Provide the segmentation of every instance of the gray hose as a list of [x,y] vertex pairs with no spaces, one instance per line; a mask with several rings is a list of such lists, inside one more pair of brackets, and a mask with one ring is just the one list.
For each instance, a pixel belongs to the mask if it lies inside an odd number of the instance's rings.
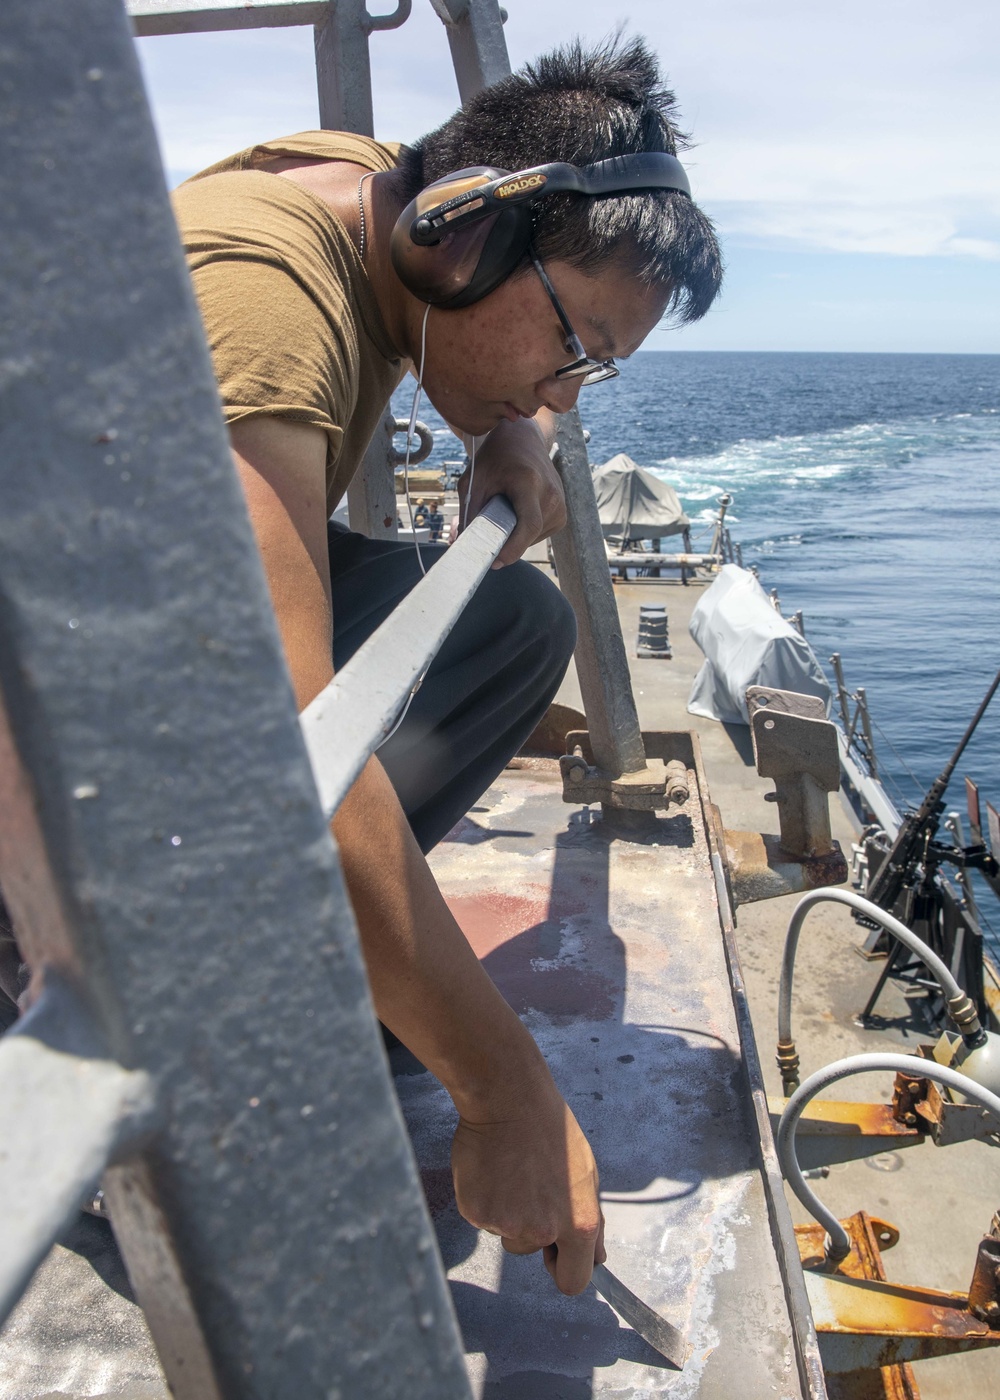
[[915,1079],[928,1077],[957,1091],[992,1114],[1000,1125],[1000,1098],[960,1072],[919,1057],[885,1052],[862,1054],[837,1061],[816,1072],[795,1091],[785,1108],[778,1126],[776,1144],[782,1174],[801,1204],[827,1231],[825,1254],[829,1262],[838,1263],[850,1253],[849,1236],[839,1221],[816,1196],[804,1178],[797,1158],[795,1139],[799,1119],[804,1109],[818,1092],[841,1079],[869,1071],[890,1070],[904,1073]]
[[794,966],[799,936],[806,916],[813,905],[822,902],[832,902],[844,904],[860,912],[896,938],[921,959],[938,982],[953,1020],[965,1036],[979,1034],[980,1025],[973,1005],[941,958],[903,923],[873,903],[854,892],[838,889],[820,889],[806,894],[799,902],[791,918],[786,935],[779,992],[778,1021],[779,1061],[781,1046],[792,1046],[791,1019],[791,1003]]

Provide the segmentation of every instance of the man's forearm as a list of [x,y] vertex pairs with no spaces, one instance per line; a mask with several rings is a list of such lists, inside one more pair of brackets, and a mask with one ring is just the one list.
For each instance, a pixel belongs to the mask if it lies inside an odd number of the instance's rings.
[[526,1080],[551,1082],[543,1059],[532,1038],[498,992],[444,902],[387,777],[377,759],[372,759],[344,802],[333,824],[360,933],[376,1010],[380,1018],[446,1086],[463,1115],[505,1112],[505,1095],[525,1092]]

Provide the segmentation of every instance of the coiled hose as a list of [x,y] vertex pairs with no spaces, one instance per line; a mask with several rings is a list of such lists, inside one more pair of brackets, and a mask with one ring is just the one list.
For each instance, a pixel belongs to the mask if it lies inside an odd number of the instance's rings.
[[939,984],[948,1012],[969,1048],[973,1049],[984,1043],[985,1037],[974,1003],[961,988],[948,967],[929,946],[898,919],[855,892],[834,888],[811,891],[799,901],[788,925],[783,956],[779,993],[777,1062],[786,1096],[799,1085],[799,1063],[791,1028],[791,1002],[795,960],[799,937],[806,916],[814,905],[824,901],[844,904],[861,913],[896,938],[921,959]]
[[881,1070],[901,1072],[913,1078],[929,1078],[957,1091],[992,1114],[1000,1127],[1000,1098],[956,1070],[916,1056],[876,1052],[850,1057],[834,1062],[810,1076],[792,1095],[779,1121],[776,1144],[782,1174],[801,1204],[826,1229],[825,1256],[830,1264],[841,1262],[850,1252],[850,1238],[840,1222],[817,1197],[804,1178],[797,1157],[795,1138],[800,1115],[818,1092],[841,1079],[862,1073]]

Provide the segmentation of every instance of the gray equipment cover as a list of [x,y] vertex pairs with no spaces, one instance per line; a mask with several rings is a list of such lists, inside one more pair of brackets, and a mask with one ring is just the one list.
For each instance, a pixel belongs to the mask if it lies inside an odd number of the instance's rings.
[[689,631],[707,658],[694,681],[688,704],[688,712],[730,723],[749,724],[745,695],[748,686],[759,685],[821,697],[829,713],[831,689],[807,640],[775,610],[753,573],[732,564],[726,564],[693,610]]
[[690,523],[673,488],[638,465],[624,453],[620,453],[593,472],[593,482],[604,537],[619,540],[655,539],[683,533]]

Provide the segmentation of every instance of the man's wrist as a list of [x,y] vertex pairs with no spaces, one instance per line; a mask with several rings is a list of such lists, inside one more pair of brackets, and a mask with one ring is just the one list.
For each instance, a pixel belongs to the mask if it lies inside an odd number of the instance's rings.
[[447,1076],[444,1082],[462,1118],[471,1123],[501,1122],[521,1117],[541,1098],[558,1097],[558,1092],[544,1058],[530,1034],[518,1023],[519,1034],[504,1037],[477,1058],[475,1064],[464,1064],[457,1074]]

